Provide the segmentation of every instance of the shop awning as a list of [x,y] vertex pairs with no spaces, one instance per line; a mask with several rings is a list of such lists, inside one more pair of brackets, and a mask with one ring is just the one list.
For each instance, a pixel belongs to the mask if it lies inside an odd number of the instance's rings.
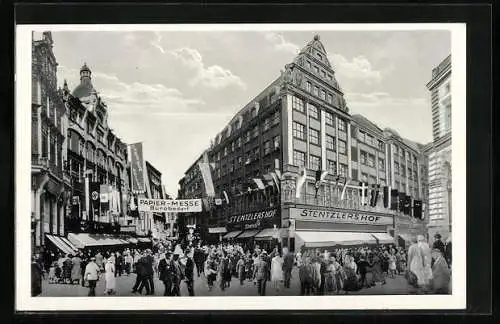
[[77,250],[78,252],[78,248],[67,239],[68,238],[63,237],[59,237],[60,240],[68,246],[69,246],[70,249],[76,252]]
[[133,244],[137,244],[138,242],[138,240],[134,238],[128,238],[127,241]]
[[225,227],[216,227],[212,228],[208,228],[208,232],[211,234],[220,234],[227,233],[227,231]]
[[405,241],[409,243],[411,243],[412,239],[411,235],[407,234],[399,234],[400,239],[401,238]]
[[386,233],[371,233],[377,240],[379,244],[387,244],[394,243],[394,238],[390,235]]
[[372,244],[376,244],[377,242],[374,236],[369,233],[357,232],[332,232],[302,231],[298,231],[295,233],[299,241],[303,242],[306,247],[320,247],[340,245],[355,245]]
[[138,238],[138,241],[144,243],[149,243],[152,241],[148,238]]
[[[257,234],[255,236],[255,240],[269,240],[273,239],[275,234],[274,229],[275,228],[268,228],[264,229]],[[280,233],[281,229],[278,229],[278,235],[280,235]]]
[[250,238],[255,236],[260,230],[247,230],[238,236],[238,239],[243,238]]
[[65,254],[74,254],[75,250],[74,252],[71,248],[61,241],[59,237],[51,235],[46,234],[46,237],[61,251]]
[[234,231],[230,232],[226,234],[221,238],[223,239],[230,239],[234,238],[243,232],[241,231]]
[[68,240],[78,248],[92,247],[97,246],[105,246],[124,245],[129,244],[129,242],[116,237],[111,235],[104,234],[74,233],[68,233]]

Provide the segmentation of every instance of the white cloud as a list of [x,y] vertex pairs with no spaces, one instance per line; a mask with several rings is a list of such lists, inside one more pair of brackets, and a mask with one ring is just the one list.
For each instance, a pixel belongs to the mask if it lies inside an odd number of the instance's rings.
[[193,86],[200,84],[209,88],[220,89],[232,86],[236,86],[242,89],[246,89],[246,85],[239,77],[235,75],[229,70],[217,65],[206,67],[203,61],[202,55],[195,49],[185,47],[169,51],[172,55],[186,66],[196,71],[195,76],[190,80],[190,85]]
[[[92,72],[92,83],[109,108],[110,114],[117,115],[141,115],[145,113],[150,114],[160,114],[169,112],[182,113],[196,111],[197,107],[204,104],[203,100],[191,98],[186,98],[180,90],[173,88],[169,88],[161,84],[147,84],[138,82],[128,83],[122,81],[116,76],[98,72]],[[69,81],[74,80],[78,77],[79,71],[75,69],[68,69],[63,66],[58,66],[58,80],[66,79]],[[70,87],[70,90],[77,86],[78,82]]]
[[156,48],[163,54],[167,53],[161,45],[162,37],[160,33],[159,32],[155,32],[155,39],[151,41],[151,44]]
[[277,33],[273,32],[266,32],[264,35],[265,39],[269,42],[273,44],[275,50],[282,51],[292,54],[297,55],[299,52],[300,47],[295,44],[287,41],[286,41],[284,37],[281,35]]
[[364,56],[357,56],[349,60],[342,55],[334,53],[329,55],[330,62],[333,66],[336,73],[341,76],[341,79],[352,79],[367,83],[379,83],[382,79],[382,75],[381,71],[374,70],[370,61]]

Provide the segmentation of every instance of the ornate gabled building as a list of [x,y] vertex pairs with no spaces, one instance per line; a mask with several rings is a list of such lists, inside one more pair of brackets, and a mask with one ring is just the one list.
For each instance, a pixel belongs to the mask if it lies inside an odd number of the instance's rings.
[[[388,151],[385,132],[361,116],[356,119],[351,116],[327,53],[317,35],[298,54],[292,63],[286,65],[280,76],[238,112],[225,128],[216,136],[208,151],[208,160],[213,166],[212,170],[215,199],[223,202],[209,213],[209,226],[214,228],[225,226],[228,232],[222,239],[238,240],[244,243],[258,243],[265,246],[277,241],[291,249],[302,247],[324,246],[336,242],[343,244],[350,240],[370,242],[394,242],[394,217],[395,213],[384,207],[380,198],[374,207],[362,202],[360,198],[369,193],[358,188],[359,181],[384,185],[393,180],[388,169]],[[182,178],[180,191],[184,194],[192,182]],[[197,181],[203,185],[203,177],[196,177]],[[350,180],[344,190],[343,179]]]
[[53,51],[53,42],[51,32],[43,32],[42,37],[33,33],[32,46],[32,136],[31,151],[32,155],[31,168],[31,195],[32,213],[31,217],[32,233],[32,249],[39,251],[55,236],[65,236],[65,226],[64,217],[68,203],[68,198],[65,193],[70,186],[69,176],[65,173],[67,138],[67,111],[61,99],[57,89],[57,63]]
[[[75,232],[83,231],[87,232],[98,231],[110,232],[114,231],[118,225],[128,225],[131,221],[127,215],[129,188],[129,182],[127,172],[128,163],[127,154],[127,146],[114,132],[109,125],[108,107],[92,84],[92,72],[85,63],[80,70],[80,84],[71,91],[65,80],[63,90],[63,99],[68,110],[69,117],[68,134],[68,170],[71,175],[72,187],[72,209],[68,215],[67,226],[68,231]],[[108,189],[110,193],[109,197],[114,197],[115,203],[104,206],[99,203],[99,198],[94,192],[103,193],[104,184]]]

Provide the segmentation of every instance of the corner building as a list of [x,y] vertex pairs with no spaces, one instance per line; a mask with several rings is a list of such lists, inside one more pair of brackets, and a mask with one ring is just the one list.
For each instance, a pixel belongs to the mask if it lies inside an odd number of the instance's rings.
[[[360,189],[347,187],[341,200],[342,185],[337,176],[349,179],[351,185],[358,185],[359,181],[383,185],[392,182],[388,168],[388,151],[384,132],[361,116],[351,116],[343,94],[319,36],[315,36],[300,52],[292,63],[286,65],[280,76],[243,108],[215,138],[208,152],[209,160],[213,165],[212,172],[216,198],[222,198],[222,202],[209,217],[209,225],[214,227],[225,226],[228,232],[222,239],[264,246],[271,246],[277,243],[292,250],[307,248],[396,242],[390,232],[394,235],[394,213],[383,207],[381,198],[375,208],[360,203]],[[328,171],[316,193],[316,171]],[[306,174],[305,183],[297,189],[297,179],[303,176],[304,169]],[[367,129],[376,136],[360,137]]]

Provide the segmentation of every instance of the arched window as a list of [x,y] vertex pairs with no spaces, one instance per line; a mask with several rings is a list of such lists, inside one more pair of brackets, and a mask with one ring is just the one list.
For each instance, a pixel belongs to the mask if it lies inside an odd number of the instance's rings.
[[96,149],[92,142],[87,142],[86,147],[86,158],[91,162],[95,163],[95,159]]

